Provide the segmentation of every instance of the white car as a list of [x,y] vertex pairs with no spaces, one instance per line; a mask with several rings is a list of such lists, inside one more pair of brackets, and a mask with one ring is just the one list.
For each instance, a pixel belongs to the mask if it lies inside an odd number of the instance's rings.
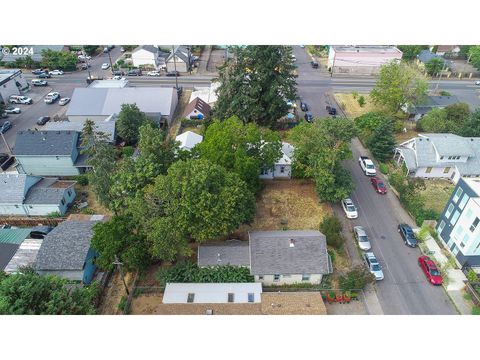
[[59,101],[59,105],[62,106],[63,106],[70,102],[71,99],[68,97],[64,97],[66,98],[61,98]]
[[21,109],[17,107],[10,106],[6,106],[4,109],[4,113],[9,114],[19,114],[21,113]]
[[44,99],[45,103],[50,104],[54,103],[56,100],[60,98],[60,94],[57,92],[51,92],[47,94]]
[[354,229],[354,235],[358,243],[360,249],[364,251],[367,251],[371,249],[371,245],[368,237],[366,233],[366,232],[362,226],[355,226]]
[[368,252],[364,254],[364,261],[368,268],[370,272],[374,275],[376,280],[378,281],[384,279],[384,276],[381,265],[380,265],[373,252]]
[[358,214],[357,209],[354,204],[352,200],[349,198],[345,199],[343,199],[341,203],[342,205],[342,207],[348,219],[354,219],[358,218]]
[[101,69],[106,70],[111,66],[107,63],[103,63],[101,67]]
[[78,58],[80,60],[91,60],[91,56],[85,55],[79,55]]
[[57,70],[50,71],[49,74],[52,75],[62,75],[65,73],[61,70],[55,69]]
[[147,73],[147,76],[156,76],[154,77],[158,76],[161,76],[160,72],[156,71],[151,71]]
[[475,81],[475,85],[480,85],[480,81]]

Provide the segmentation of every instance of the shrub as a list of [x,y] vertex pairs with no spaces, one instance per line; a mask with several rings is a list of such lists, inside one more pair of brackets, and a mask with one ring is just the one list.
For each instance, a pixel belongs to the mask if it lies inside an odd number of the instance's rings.
[[342,110],[345,110],[346,109],[346,105],[345,102],[341,102],[340,106]]
[[450,95],[452,94],[447,91],[442,90],[444,91],[440,91],[440,95],[443,96],[452,96]]
[[425,209],[421,207],[417,207],[413,208],[409,208],[409,209],[413,214],[415,217],[415,219],[417,226],[421,226],[425,220],[435,220],[439,218],[440,214],[434,210],[432,209]]
[[61,213],[57,211],[56,212],[52,212],[46,215],[47,218],[57,218],[62,217]]
[[90,215],[95,215],[95,211],[93,209],[89,208],[84,208],[83,209],[82,208],[80,212],[81,214]]
[[342,248],[344,240],[341,234],[342,226],[338,218],[334,216],[326,216],[322,221],[320,225],[319,230],[325,235],[327,240],[327,244],[331,246],[336,249]]
[[357,99],[359,100],[357,100],[360,107],[363,107],[366,103],[365,97],[362,95]]
[[134,148],[131,146],[124,146],[122,150],[122,156],[125,157],[131,157],[134,153]]
[[471,314],[474,315],[480,315],[480,307],[478,306],[476,306],[472,308],[472,310]]
[[352,94],[352,95],[355,100],[358,96],[359,95],[357,91],[353,91]]
[[474,283],[479,281],[477,273],[472,269],[471,268],[467,274],[467,278],[469,282]]
[[340,277],[339,282],[341,289],[345,291],[346,290],[362,289],[368,284],[375,282],[375,278],[366,267],[362,265],[358,265],[346,274]]
[[122,310],[120,311],[125,311],[126,304],[127,302],[127,298],[126,296],[122,296],[122,297],[118,305],[118,309]]
[[88,180],[88,176],[86,174],[83,174],[76,176],[75,179],[79,185],[83,186],[87,186],[89,182]]
[[379,165],[379,169],[382,174],[386,174],[387,175],[389,174],[389,170],[388,165],[387,165],[384,163],[380,163]]

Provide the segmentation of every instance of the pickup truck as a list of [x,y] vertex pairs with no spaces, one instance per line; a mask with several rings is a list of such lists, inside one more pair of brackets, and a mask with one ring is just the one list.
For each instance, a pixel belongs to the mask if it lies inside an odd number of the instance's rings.
[[376,175],[376,171],[375,167],[373,163],[368,157],[364,156],[360,156],[359,159],[359,163],[365,175],[370,176],[374,176]]

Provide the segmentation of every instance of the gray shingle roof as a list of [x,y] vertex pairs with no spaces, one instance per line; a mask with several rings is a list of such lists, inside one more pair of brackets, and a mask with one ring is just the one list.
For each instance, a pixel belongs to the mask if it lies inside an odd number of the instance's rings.
[[[181,45],[174,48],[174,51],[177,57],[184,61],[184,62],[188,64],[188,51],[185,46],[184,46]],[[173,56],[171,51],[166,61],[169,62],[169,61],[173,61]]]
[[[328,258],[326,242],[326,237],[318,231],[312,230],[293,230],[291,231],[261,231],[249,233],[250,242],[251,272],[254,275],[267,275],[278,274],[282,275],[295,274],[325,274],[329,272]],[[294,242],[294,247],[289,246],[292,238]]]
[[93,227],[97,221],[67,220],[59,225],[48,234],[45,237],[38,253],[35,266],[37,270],[82,270],[90,245],[91,239],[93,235]]
[[230,241],[220,245],[200,245],[198,248],[198,266],[205,266],[232,265],[235,266],[250,266],[249,251],[249,246],[248,242],[238,241]]
[[75,148],[77,147],[78,137],[78,133],[74,131],[21,131],[17,133],[15,146],[12,152],[16,156],[20,155],[39,156],[70,156]]
[[20,245],[16,244],[4,243],[0,243],[0,271],[4,270],[5,268],[13,257]]
[[140,46],[133,51],[133,53],[137,52],[137,51],[142,49],[150,52],[156,54],[158,54],[159,50],[158,47],[151,45],[143,45],[141,46]]
[[39,181],[42,179],[40,177],[25,175],[27,174],[8,174],[2,173],[0,176],[0,189],[1,187],[0,196],[0,203],[7,204],[22,204],[29,187],[34,183]]
[[[44,128],[49,131],[75,131],[82,132],[84,126],[84,122],[72,121],[59,121],[57,122],[47,122]],[[97,127],[95,131],[105,133],[109,137],[109,141],[112,142],[115,140],[115,129],[116,119],[112,119],[109,121],[96,121],[95,124]]]
[[432,59],[435,58],[441,58],[440,56],[432,53],[428,50],[422,50],[417,56],[417,57],[422,63],[426,63]]
[[[45,178],[30,188],[24,201],[24,203],[28,205],[39,204],[59,204],[63,198],[66,191],[67,191],[68,187],[51,187],[59,180],[56,178]],[[70,187],[74,187],[74,182],[72,182]]]

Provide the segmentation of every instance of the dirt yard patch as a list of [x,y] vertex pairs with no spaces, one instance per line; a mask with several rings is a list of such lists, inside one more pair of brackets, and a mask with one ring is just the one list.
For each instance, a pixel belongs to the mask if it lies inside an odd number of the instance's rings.
[[189,102],[192,90],[190,89],[183,89],[182,93],[179,99],[177,107],[173,118],[174,118],[169,128],[169,135],[171,138],[175,138],[178,134],[178,132],[180,128],[181,122],[180,124],[182,114]]
[[442,212],[450,197],[455,186],[447,180],[432,180],[425,181],[426,189],[420,192],[420,196],[425,202],[425,208],[430,208],[434,210],[439,213]]
[[[122,313],[118,306],[122,298],[127,296],[121,277],[119,272],[117,270],[112,276],[105,290],[102,301],[98,308],[98,314],[107,315],[117,315]],[[134,278],[134,274],[126,273],[125,276],[125,280],[130,290],[131,288]]]
[[399,144],[415,137],[418,136],[418,132],[416,130],[416,123],[412,121],[404,121],[404,130],[405,128],[407,132],[403,131],[399,133],[395,133],[395,139],[398,145]]
[[[68,211],[67,215],[72,214],[77,214],[82,213],[82,210],[93,214],[97,214],[112,215],[110,211],[104,208],[98,201],[95,195],[91,189],[87,186],[82,186],[77,183],[75,186],[75,191],[77,195],[73,206]],[[80,211],[77,206],[77,205],[82,202],[87,202],[88,206]]]
[[265,182],[265,187],[257,199],[257,211],[256,216],[251,226],[243,225],[229,238],[238,238],[244,240],[248,240],[248,231],[259,230],[278,230],[287,229],[291,230],[300,229],[313,229],[318,230],[320,223],[325,215],[333,214],[329,203],[320,203],[318,198],[312,181],[302,180],[274,180]]
[[[335,93],[334,97],[339,106],[342,108],[347,116],[348,117],[353,119],[364,114],[375,110],[373,103],[372,103],[368,94],[359,93],[355,99],[352,93]],[[358,102],[358,98],[362,95],[365,99],[365,103],[362,108]]]

